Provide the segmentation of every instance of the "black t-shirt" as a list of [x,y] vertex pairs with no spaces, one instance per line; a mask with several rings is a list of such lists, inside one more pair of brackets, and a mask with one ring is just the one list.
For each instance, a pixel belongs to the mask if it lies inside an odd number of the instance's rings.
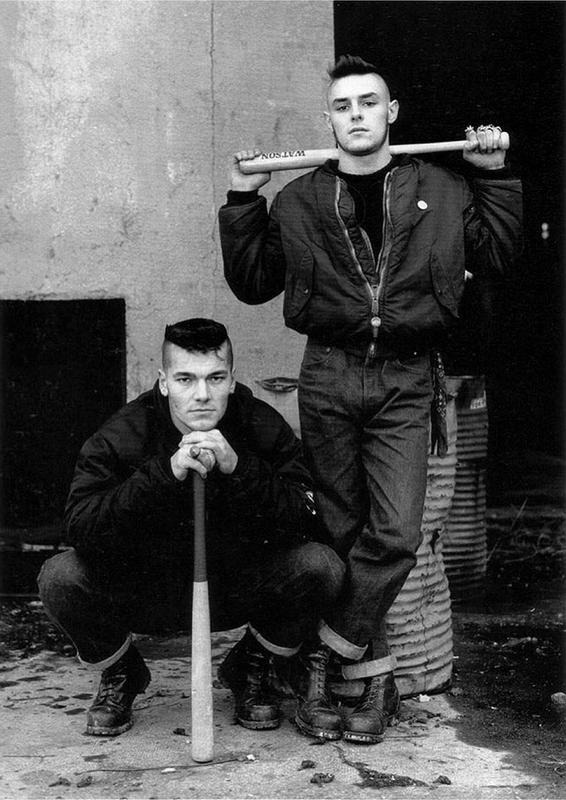
[[394,164],[394,159],[385,166],[376,172],[368,174],[350,174],[337,170],[337,174],[345,181],[354,200],[356,217],[358,223],[367,233],[371,243],[375,259],[376,261],[382,244],[383,230],[383,191],[386,174],[390,171]]

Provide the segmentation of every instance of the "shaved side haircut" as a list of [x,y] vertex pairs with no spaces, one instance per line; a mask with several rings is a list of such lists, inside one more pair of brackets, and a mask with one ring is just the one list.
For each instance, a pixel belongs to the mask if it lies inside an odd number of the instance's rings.
[[162,348],[162,366],[167,367],[167,358],[168,344],[173,344],[189,352],[196,352],[203,353],[214,352],[218,354],[223,345],[227,343],[227,361],[230,371],[233,366],[233,350],[231,341],[228,335],[226,327],[222,324],[213,320],[204,318],[192,318],[166,326]]

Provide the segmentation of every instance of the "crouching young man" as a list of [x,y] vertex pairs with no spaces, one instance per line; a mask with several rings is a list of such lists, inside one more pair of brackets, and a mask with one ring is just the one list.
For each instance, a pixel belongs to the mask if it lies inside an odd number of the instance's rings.
[[[213,627],[225,629],[247,624],[247,632],[228,655],[218,674],[234,693],[237,722],[251,729],[277,728],[281,712],[269,691],[267,678],[277,657],[289,658],[299,651],[302,641],[313,636],[324,610],[336,600],[343,582],[344,564],[331,548],[311,540],[314,527],[311,480],[302,460],[301,444],[282,417],[234,379],[232,346],[224,324],[196,317],[166,327],[159,376],[154,387],[123,407],[84,444],[79,456],[66,507],[67,542],[73,547],[45,562],[37,582],[46,611],[74,642],[81,662],[102,671],[99,691],[87,715],[87,734],[113,737],[131,728],[133,699],[146,689],[152,678],[131,634],[188,629],[191,615],[193,518],[191,476],[194,470],[206,478],[208,571]],[[214,458],[205,459],[203,451],[210,451]]]

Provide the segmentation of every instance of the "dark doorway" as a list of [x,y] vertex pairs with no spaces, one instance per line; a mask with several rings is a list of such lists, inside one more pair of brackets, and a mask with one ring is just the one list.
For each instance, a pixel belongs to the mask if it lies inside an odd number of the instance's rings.
[[[393,143],[461,139],[466,125],[494,122],[509,131],[512,145],[510,160],[512,169],[523,178],[525,197],[525,252],[513,275],[500,290],[494,337],[482,363],[476,367],[487,376],[490,438],[489,494],[495,503],[507,493],[530,483],[525,473],[539,467],[551,469],[550,482],[562,484],[561,465],[563,457],[563,284],[562,273],[563,229],[564,73],[563,47],[565,8],[562,2],[334,2],[336,55],[354,53],[377,65],[401,103],[400,117],[392,130]],[[449,167],[460,169],[460,155],[436,156]]]
[[125,305],[122,299],[105,300],[37,301],[0,301],[1,382],[0,401],[1,464],[0,477],[0,538],[12,538],[16,530],[32,530],[31,541],[55,541],[62,534],[62,514],[77,454],[84,440],[125,401]]

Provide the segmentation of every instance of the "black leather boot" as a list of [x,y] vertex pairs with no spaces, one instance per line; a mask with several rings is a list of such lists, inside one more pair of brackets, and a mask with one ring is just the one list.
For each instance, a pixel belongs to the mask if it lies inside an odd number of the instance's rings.
[[279,708],[268,687],[268,679],[272,662],[272,654],[260,645],[248,630],[243,638],[232,649],[218,669],[218,678],[227,688],[231,689],[235,699],[235,716],[238,723],[247,728],[256,730],[273,729],[280,725],[280,713]]
[[295,721],[300,732],[306,735],[329,740],[339,740],[342,735],[342,720],[340,714],[330,701],[327,683],[327,669],[331,651],[327,646],[321,644],[318,648],[302,657],[307,672],[305,686],[298,692],[298,704]]
[[86,734],[98,736],[116,736],[131,728],[133,724],[132,713],[132,704],[137,694],[144,692],[151,680],[151,675],[142,657],[134,646],[130,645],[125,654],[115,663],[103,671],[100,684],[96,698],[87,713],[87,721]]
[[370,744],[377,743],[381,740],[387,726],[398,713],[400,704],[400,698],[398,690],[395,684],[393,671],[385,674],[374,676],[365,679],[364,691],[357,704],[344,724],[343,740],[355,743]]

